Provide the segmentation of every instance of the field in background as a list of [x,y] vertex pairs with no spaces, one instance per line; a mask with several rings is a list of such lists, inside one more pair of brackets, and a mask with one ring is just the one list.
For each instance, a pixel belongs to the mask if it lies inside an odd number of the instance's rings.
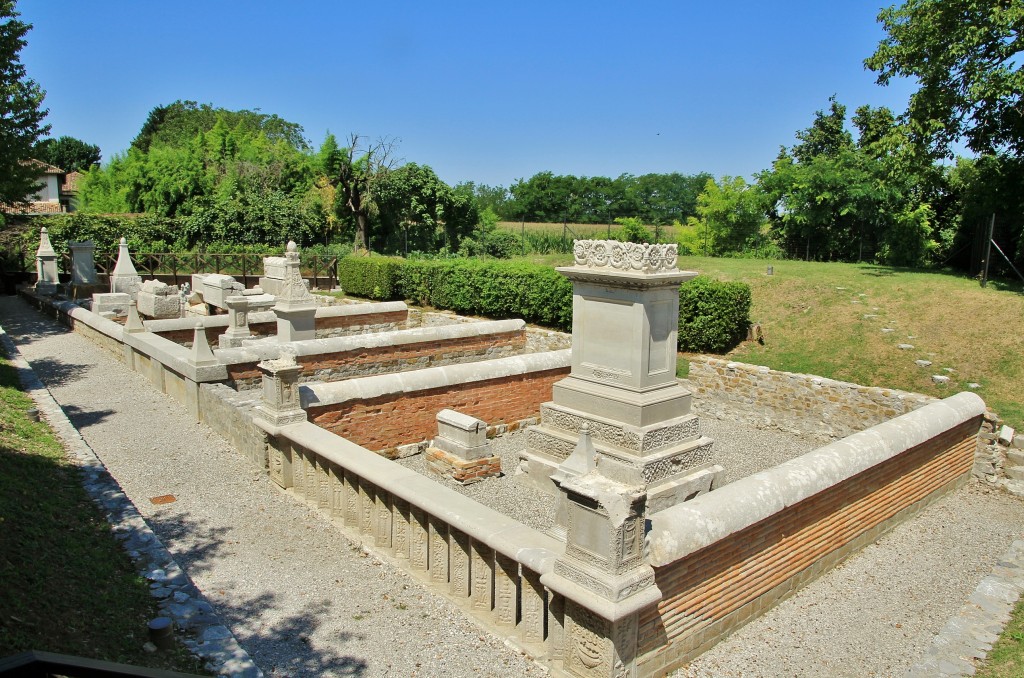
[[[1013,427],[1024,430],[1024,406],[1021,386],[1024,381],[1024,296],[1019,289],[994,284],[982,289],[975,280],[951,274],[857,264],[681,257],[678,266],[722,279],[743,281],[752,287],[752,320],[761,324],[766,339],[763,345],[747,342],[728,354],[731,359],[787,371],[812,374],[865,385],[889,387],[943,397],[968,389],[969,382],[981,384],[976,392]],[[529,260],[550,265],[571,265],[571,255],[530,256]],[[932,375],[950,376],[950,383],[942,387],[932,382]],[[932,365],[919,368],[915,360],[930,360]],[[773,266],[773,275],[767,275],[767,266]],[[911,345],[911,349],[899,349],[900,344]]]

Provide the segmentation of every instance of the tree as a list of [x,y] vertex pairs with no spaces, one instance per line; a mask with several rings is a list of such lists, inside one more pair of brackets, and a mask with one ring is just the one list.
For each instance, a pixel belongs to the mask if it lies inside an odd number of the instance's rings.
[[355,220],[355,249],[369,249],[369,232],[371,216],[376,212],[375,193],[378,183],[393,167],[396,162],[393,156],[395,144],[393,140],[385,139],[370,143],[354,132],[350,136],[348,146],[341,149],[337,165],[337,173],[331,177],[331,183],[338,188],[343,211]]
[[885,86],[895,77],[909,77],[918,79],[919,88],[910,98],[908,113],[917,141],[930,143],[941,152],[948,153],[950,145],[962,138],[973,151],[980,153],[1008,151],[1019,157],[1024,151],[1024,59],[1024,0],[906,0],[902,5],[882,10],[878,17],[887,34],[873,55],[865,61],[867,67],[878,73],[877,83]]
[[101,157],[100,149],[97,145],[89,144],[76,138],[68,136],[62,136],[56,139],[48,138],[37,142],[32,152],[34,158],[69,172],[75,171],[86,172],[94,165],[99,164]]
[[697,226],[697,232],[708,236],[707,251],[716,255],[742,252],[749,246],[756,246],[758,237],[766,221],[767,200],[757,185],[748,185],[742,177],[723,176],[719,182],[708,178],[703,192],[698,196],[696,208],[699,220],[691,218],[690,226]]
[[0,100],[0,203],[20,203],[38,187],[39,169],[23,163],[31,157],[33,147],[38,138],[49,131],[49,126],[41,123],[49,111],[40,108],[45,94],[34,80],[27,77],[26,71],[19,58],[19,52],[27,44],[24,36],[32,26],[18,20],[14,0],[0,0]]
[[285,120],[275,115],[268,115],[255,110],[245,110],[233,111],[191,101],[179,100],[165,106],[156,106],[150,112],[139,133],[130,146],[144,153],[154,144],[177,146],[187,145],[200,133],[209,132],[219,121],[229,130],[237,130],[248,135],[254,135],[263,132],[271,143],[282,141],[299,151],[308,151],[309,144],[304,137],[302,126]]
[[443,247],[452,252],[458,251],[460,239],[469,234],[478,221],[478,215],[472,195],[468,190],[454,190],[441,180],[429,166],[409,163],[388,172],[378,179],[375,194],[382,229],[381,238],[392,251],[434,251]]

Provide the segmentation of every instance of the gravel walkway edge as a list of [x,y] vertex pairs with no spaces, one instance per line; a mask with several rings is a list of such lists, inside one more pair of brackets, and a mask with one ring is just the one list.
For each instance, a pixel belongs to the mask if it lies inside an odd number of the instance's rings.
[[81,470],[83,487],[96,505],[101,509],[115,536],[120,541],[141,574],[151,582],[151,595],[158,600],[163,615],[171,619],[178,630],[194,633],[197,640],[182,637],[181,642],[195,655],[206,662],[205,668],[212,673],[245,678],[262,678],[263,674],[216,614],[208,601],[160,541],[129,498],[73,424],[4,330],[0,326],[0,348],[15,368],[23,388],[31,398],[50,427],[63,444],[67,455]]
[[991,574],[983,579],[956,616],[950,619],[935,637],[921,660],[909,669],[906,678],[956,678],[975,675],[976,667],[972,659],[983,660],[1010,620],[1012,612],[1024,589],[1024,540],[1016,540],[996,564]]

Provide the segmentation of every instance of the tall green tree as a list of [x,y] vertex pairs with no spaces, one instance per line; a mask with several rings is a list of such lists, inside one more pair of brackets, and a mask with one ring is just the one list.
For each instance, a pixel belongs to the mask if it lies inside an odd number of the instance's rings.
[[31,156],[33,147],[39,137],[49,132],[49,125],[42,124],[48,111],[41,107],[45,94],[38,84],[28,77],[18,54],[26,44],[25,36],[32,26],[21,21],[13,0],[0,0],[0,175],[0,203],[19,203],[35,191],[38,183],[38,169],[24,164]]
[[101,159],[100,149],[97,145],[91,144],[70,136],[62,136],[56,139],[48,138],[36,143],[33,150],[33,158],[70,172],[74,171],[86,172],[94,165],[98,164]]
[[690,217],[689,226],[697,226],[697,234],[707,234],[705,252],[716,255],[739,253],[757,245],[762,228],[766,225],[767,199],[757,184],[750,185],[741,177],[724,176],[718,181],[708,179],[703,192],[698,196],[696,208],[699,218]]
[[878,73],[878,83],[884,85],[898,77],[915,78],[920,85],[910,99],[908,113],[916,138],[923,143],[931,143],[942,152],[947,152],[952,143],[964,138],[969,148],[979,153],[1009,152],[1018,157],[1024,152],[1024,61],[1024,0],[906,0],[901,5],[882,10],[878,17],[887,34],[867,61],[865,66]]
[[429,166],[407,163],[387,173],[380,178],[375,190],[381,230],[379,237],[385,248],[394,251],[434,251],[444,248],[452,252],[458,251],[460,239],[469,234],[477,223],[478,216],[472,194],[464,190],[454,190],[441,180]]

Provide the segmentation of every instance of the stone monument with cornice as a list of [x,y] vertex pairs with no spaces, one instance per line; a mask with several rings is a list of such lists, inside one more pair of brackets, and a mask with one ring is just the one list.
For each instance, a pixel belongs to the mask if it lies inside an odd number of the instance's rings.
[[678,270],[676,244],[642,244],[611,241],[578,240],[574,242],[574,266],[556,269],[573,283],[573,318],[571,374],[554,385],[552,401],[542,405],[540,424],[528,430],[527,449],[520,453],[519,479],[554,494],[572,471],[556,473],[576,447],[584,425],[596,452],[596,463],[603,477],[627,486],[644,488],[646,512],[658,511],[712,489],[721,476],[722,468],[712,463],[712,440],[700,434],[698,418],[690,412],[691,394],[676,378],[679,284],[696,276],[696,272]]
[[317,305],[315,299],[306,286],[301,276],[300,265],[300,256],[295,242],[291,241],[286,245],[284,278],[281,283],[275,304],[271,309],[277,317],[277,338],[279,343],[284,343],[315,339],[315,316]]

